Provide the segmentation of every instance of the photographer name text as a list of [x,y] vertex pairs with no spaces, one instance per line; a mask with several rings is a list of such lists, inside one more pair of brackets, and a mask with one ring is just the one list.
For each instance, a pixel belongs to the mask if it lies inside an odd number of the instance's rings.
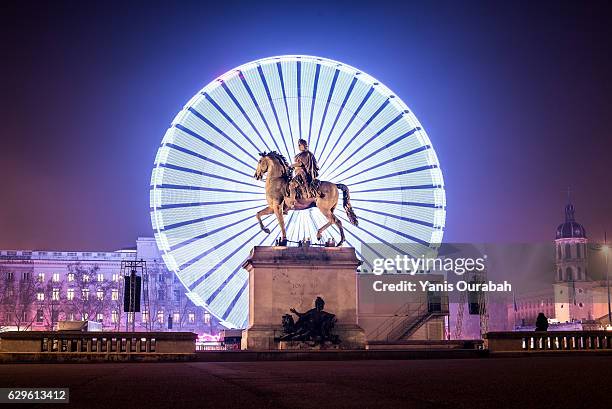
[[461,292],[465,291],[472,292],[512,292],[512,286],[508,281],[498,282],[489,281],[487,282],[478,282],[458,281],[455,283],[450,283],[446,281],[442,282],[431,282],[427,280],[422,280],[414,282],[403,280],[395,283],[386,283],[382,281],[373,281],[373,287],[374,291],[379,292],[443,292],[451,292],[456,291]]

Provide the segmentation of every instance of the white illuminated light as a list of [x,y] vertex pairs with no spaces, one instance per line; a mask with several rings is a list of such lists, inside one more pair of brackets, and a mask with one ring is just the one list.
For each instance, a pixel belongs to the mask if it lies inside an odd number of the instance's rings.
[[[254,61],[229,71],[210,83],[194,96],[177,115],[164,136],[156,158],[151,180],[151,218],[156,240],[168,268],[178,275],[192,301],[207,308],[220,322],[230,327],[245,327],[248,319],[248,273],[240,267],[254,245],[271,245],[279,235],[278,223],[270,215],[263,222],[273,232],[269,235],[261,232],[254,214],[266,206],[264,183],[253,178],[260,151],[277,150],[292,162],[299,137],[307,140],[321,167],[320,179],[348,185],[360,225],[350,226],[341,205],[335,211],[344,223],[348,245],[355,247],[360,256],[361,243],[412,243],[425,248],[434,247],[442,241],[446,202],[443,177],[436,154],[424,129],[412,112],[394,93],[368,74],[336,61],[310,56],[281,56]],[[315,238],[317,228],[326,222],[317,209],[286,215],[288,239]],[[338,230],[330,227],[328,234],[339,240]]]

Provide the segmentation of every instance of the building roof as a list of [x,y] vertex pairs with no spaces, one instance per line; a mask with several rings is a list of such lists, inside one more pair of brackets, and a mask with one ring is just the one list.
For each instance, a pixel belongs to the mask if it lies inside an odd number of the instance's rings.
[[556,231],[556,239],[577,238],[586,238],[586,231],[584,227],[579,223],[575,219],[575,209],[572,203],[568,203],[565,208],[565,222],[559,225]]

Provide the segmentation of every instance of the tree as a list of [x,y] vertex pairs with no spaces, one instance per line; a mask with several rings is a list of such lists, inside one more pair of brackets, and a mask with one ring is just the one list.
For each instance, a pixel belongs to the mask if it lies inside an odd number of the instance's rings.
[[13,285],[12,281],[9,277],[9,272],[4,266],[0,265],[0,331],[4,330],[4,329],[10,322],[11,312],[10,314],[9,306],[11,305],[13,296]]
[[39,309],[42,310],[43,319],[46,329],[50,331],[55,329],[60,317],[60,313],[65,312],[66,304],[66,297],[61,296],[64,285],[64,281],[58,281],[56,282],[51,280],[46,282],[39,283],[37,292],[44,294],[44,300],[38,304]]
[[13,320],[18,331],[30,329],[35,319],[35,315],[33,312],[33,308],[36,300],[37,284],[33,276],[33,269],[30,271],[23,271],[20,279],[18,283],[14,282],[13,286],[18,288],[16,290],[13,294],[15,305],[13,312]]
[[118,289],[118,283],[108,279],[98,280],[98,273],[100,269],[97,265],[85,267],[78,263],[68,264],[68,271],[71,278],[68,285],[74,292],[74,296],[72,300],[66,300],[67,310],[81,317],[82,320],[96,320],[98,314],[110,311],[117,306],[118,302],[112,299],[112,289]]

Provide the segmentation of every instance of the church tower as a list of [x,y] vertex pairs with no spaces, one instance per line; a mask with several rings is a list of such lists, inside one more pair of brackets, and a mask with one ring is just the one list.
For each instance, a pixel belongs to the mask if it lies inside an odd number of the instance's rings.
[[590,281],[587,274],[587,238],[585,228],[575,220],[575,209],[568,195],[568,202],[565,208],[565,221],[559,225],[556,231],[555,248],[556,253],[554,289],[556,319],[561,323],[582,320],[592,319],[592,304],[589,300],[591,296],[589,289]]

